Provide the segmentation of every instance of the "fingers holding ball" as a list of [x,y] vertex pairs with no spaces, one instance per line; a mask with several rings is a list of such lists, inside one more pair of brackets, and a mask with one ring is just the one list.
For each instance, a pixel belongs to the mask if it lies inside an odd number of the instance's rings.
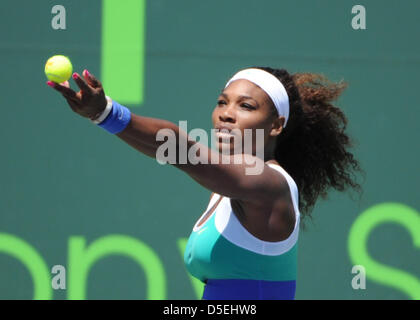
[[[62,84],[70,79],[72,75],[73,71],[73,67],[71,61],[67,56],[61,55],[54,55],[48,59],[45,65],[45,73],[47,77],[52,83],[48,82],[47,84],[54,88],[53,83]],[[102,86],[101,82],[93,75],[89,71],[85,69],[82,74],[83,74],[83,79],[79,74],[75,73],[73,74],[73,78],[80,88],[83,89],[88,90],[89,85],[94,88],[101,88]],[[69,85],[66,86],[69,87]]]

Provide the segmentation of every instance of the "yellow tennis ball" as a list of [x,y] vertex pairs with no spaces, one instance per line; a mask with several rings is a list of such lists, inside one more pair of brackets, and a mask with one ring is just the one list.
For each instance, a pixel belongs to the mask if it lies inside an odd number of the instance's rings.
[[48,79],[52,81],[57,83],[61,83],[66,81],[70,79],[71,75],[72,75],[73,69],[72,65],[68,57],[61,55],[56,55],[49,58],[46,63],[45,68],[45,73]]

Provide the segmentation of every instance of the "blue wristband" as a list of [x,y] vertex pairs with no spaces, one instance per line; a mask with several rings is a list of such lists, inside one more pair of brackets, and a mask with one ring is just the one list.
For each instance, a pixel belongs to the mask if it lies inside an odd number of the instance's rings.
[[125,129],[129,123],[131,119],[131,113],[129,109],[121,105],[115,101],[112,101],[112,109],[109,115],[98,125],[103,128],[109,132],[113,134],[119,133]]

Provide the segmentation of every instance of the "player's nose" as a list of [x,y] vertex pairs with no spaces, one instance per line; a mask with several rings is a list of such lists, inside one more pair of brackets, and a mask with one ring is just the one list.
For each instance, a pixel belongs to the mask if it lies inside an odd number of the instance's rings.
[[236,120],[236,114],[235,107],[231,104],[227,105],[220,111],[219,117],[220,121],[227,122],[235,122]]

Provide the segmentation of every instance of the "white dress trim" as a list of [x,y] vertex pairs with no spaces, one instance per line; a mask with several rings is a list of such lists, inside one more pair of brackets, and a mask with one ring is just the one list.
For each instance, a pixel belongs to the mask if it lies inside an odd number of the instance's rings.
[[[193,228],[193,231],[196,232],[202,228],[205,223],[201,224],[203,225],[198,226],[206,214],[213,206],[220,197],[221,196],[215,193],[214,193],[210,200],[208,205],[206,209],[200,217],[195,224]],[[206,223],[211,217],[210,215],[207,220]],[[212,216],[214,213],[213,211]],[[217,211],[217,208],[216,209]]]
[[230,198],[226,197],[222,199],[215,211],[215,225],[218,232],[235,245],[259,254],[273,256],[284,254],[292,248],[297,241],[299,232],[300,213],[298,206],[298,191],[297,186],[292,178],[281,166],[273,164],[267,164],[282,174],[288,183],[295,213],[295,223],[294,230],[288,238],[284,240],[276,242],[270,242],[261,240],[257,238],[250,233],[242,225],[232,210],[230,202]]

